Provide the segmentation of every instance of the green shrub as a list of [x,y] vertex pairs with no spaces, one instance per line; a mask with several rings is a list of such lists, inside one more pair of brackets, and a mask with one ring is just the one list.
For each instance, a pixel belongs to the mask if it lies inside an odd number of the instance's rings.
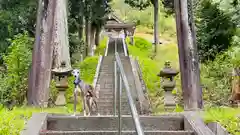
[[57,97],[58,91],[56,87],[56,83],[55,80],[51,80],[50,85],[50,92],[49,97],[50,95],[49,100],[48,106],[51,107],[53,106],[55,101],[56,101]]
[[30,118],[32,114],[25,110],[21,112],[9,111],[5,110],[7,109],[2,109],[0,112],[0,130],[0,134],[3,135],[19,135],[20,132],[23,128],[26,121]]
[[95,51],[95,55],[104,55],[107,42],[107,37],[104,37],[103,41],[102,39],[99,45],[96,49]]
[[131,49],[132,45],[130,45],[130,39],[128,38],[127,37],[126,41],[129,46],[128,47],[131,52],[132,55],[141,55],[145,57],[149,57],[151,56],[152,44],[143,38],[139,37],[134,37],[134,47],[136,48],[132,48]]
[[1,78],[0,90],[1,94],[0,103],[4,103],[9,102],[16,101],[16,104],[22,104],[24,100],[26,95],[27,85],[27,78],[29,69],[31,62],[31,47],[33,43],[33,39],[29,38],[27,33],[23,33],[25,34],[19,34],[15,36],[13,40],[11,40],[11,46],[7,49],[9,49],[9,54],[3,57],[4,61],[5,66],[6,64],[7,70],[6,75],[2,80]]
[[228,104],[228,100],[230,96],[231,92],[231,81],[232,77],[231,73],[233,68],[235,67],[239,67],[240,65],[240,53],[240,49],[237,45],[221,55],[218,55],[214,61],[208,62],[205,64],[201,65],[201,80],[203,85],[205,86],[204,93],[203,97],[207,105],[224,105]]
[[142,51],[143,50],[147,51],[151,50],[152,46],[152,44],[144,39],[144,38],[139,37],[135,37],[134,40],[134,45]]
[[94,57],[89,57],[87,58],[82,62],[75,65],[73,66],[76,68],[80,69],[81,75],[81,79],[88,83],[92,83],[93,81],[96,70],[96,69],[98,62],[98,58],[100,57],[96,56],[92,56]]

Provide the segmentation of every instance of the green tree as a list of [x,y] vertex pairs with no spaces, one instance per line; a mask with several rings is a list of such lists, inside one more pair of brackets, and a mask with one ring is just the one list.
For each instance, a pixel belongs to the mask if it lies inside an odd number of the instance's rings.
[[159,17],[158,19],[159,7],[159,0],[125,0],[125,3],[129,4],[132,7],[139,8],[137,9],[143,10],[150,6],[152,4],[154,8],[154,41],[155,47],[154,52],[156,56],[157,51],[157,47],[159,43],[159,34],[158,25]]
[[[1,24],[0,31],[0,55],[2,55],[2,53],[6,53],[7,51],[8,46],[11,44],[8,40],[9,38],[13,38],[13,36],[19,33],[23,33],[24,31],[28,31],[28,32],[31,37],[33,36],[35,31],[34,28],[35,21],[36,15],[36,1],[28,0],[14,0],[8,1],[10,0],[3,0],[5,1],[0,1],[0,26]],[[3,60],[1,56],[0,59],[0,66],[3,62]]]
[[[73,44],[77,42],[76,38],[74,42],[69,41],[74,46],[78,48],[85,48],[82,50],[85,50],[85,54],[88,55],[88,49],[90,49],[93,47],[90,45],[94,44],[98,45],[99,43],[99,37],[100,31],[105,22],[105,17],[110,11],[111,13],[111,8],[109,4],[112,0],[84,0],[86,1],[80,0],[70,0],[69,3],[70,14],[69,23],[70,21],[69,32],[73,35],[77,32],[79,37],[78,41],[78,46]],[[85,44],[82,44],[83,38],[83,31],[84,21],[85,23]],[[82,47],[78,47],[80,43],[82,45],[84,45]],[[73,38],[72,39],[77,36],[71,36]],[[72,47],[72,50],[74,50],[74,47]],[[89,46],[89,48],[86,47]],[[92,41],[91,43],[89,42]]]
[[162,0],[162,3],[165,9],[166,13],[170,15],[174,13],[174,0]]
[[236,29],[236,24],[232,21],[231,16],[231,14],[224,13],[223,11],[219,9],[219,5],[218,3],[214,3],[210,0],[202,0],[198,8],[197,15],[197,23],[196,21],[197,29],[197,39],[198,49],[200,57],[200,59],[204,62],[208,60],[214,60],[217,54],[226,50],[231,46],[231,42],[234,35],[235,35]]
[[6,76],[2,81],[0,85],[0,93],[1,98],[0,99],[0,103],[7,103],[16,102],[16,104],[22,104],[26,96],[27,84],[27,78],[29,69],[31,62],[31,52],[33,41],[33,39],[29,37],[27,33],[23,33],[25,34],[19,34],[15,36],[13,40],[10,40],[11,44],[8,49],[9,52],[8,55],[4,55],[3,60],[4,58],[4,64],[6,65],[7,69]]

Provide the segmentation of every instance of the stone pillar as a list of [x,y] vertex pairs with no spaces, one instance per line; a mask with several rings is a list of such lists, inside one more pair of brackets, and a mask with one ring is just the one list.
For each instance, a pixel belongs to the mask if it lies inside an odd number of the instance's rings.
[[130,28],[128,29],[130,41],[131,46],[132,45],[134,45],[134,39],[135,27]]
[[128,34],[127,35],[127,31],[128,30],[124,29],[124,32],[125,40],[126,38]]
[[175,98],[173,94],[172,95],[172,91],[175,87],[176,83],[174,79],[174,77],[179,73],[176,70],[172,69],[169,61],[166,61],[165,63],[165,67],[162,69],[158,75],[160,77],[162,77],[161,85],[164,90],[164,99],[165,109],[168,110],[172,110],[174,109],[176,104],[175,103]]

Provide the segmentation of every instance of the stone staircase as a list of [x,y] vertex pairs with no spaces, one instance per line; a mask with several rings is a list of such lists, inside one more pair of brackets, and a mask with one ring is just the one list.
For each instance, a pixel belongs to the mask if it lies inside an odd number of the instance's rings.
[[[68,116],[52,114],[40,114],[33,116],[32,120],[35,118],[43,121],[45,115],[45,121],[42,122],[43,124],[40,131],[40,135],[118,135],[118,117],[110,116],[97,116],[99,117],[92,116],[88,117],[80,116]],[[183,115],[162,115],[158,116],[140,116],[140,121],[145,135],[195,135],[194,130],[190,130],[190,127],[186,127],[183,125],[187,125]],[[131,116],[122,116],[122,135],[138,135],[135,131],[135,126]],[[29,121],[29,123],[34,121]],[[36,121],[35,121],[35,122],[40,123]],[[31,134],[34,135],[36,134]]]
[[114,91],[114,61],[113,63],[114,56],[106,56],[104,57],[103,58],[102,65],[100,69],[100,73],[99,78],[97,82],[97,84],[100,84],[100,89],[98,103],[99,113],[102,115],[108,115],[113,114],[114,100],[113,89]]
[[[97,83],[98,84],[100,84],[100,90],[98,102],[99,109],[99,113],[102,115],[113,115],[114,111],[114,69],[115,51],[115,44],[117,44],[115,39],[111,38],[110,37],[107,53],[108,51],[107,56],[104,56],[102,62],[102,64],[100,70],[99,77]],[[123,54],[123,48],[118,46],[117,45],[117,49],[120,54]],[[124,102],[122,102],[122,107],[124,107],[126,103]],[[124,101],[123,99],[122,101]]]
[[[23,130],[21,131],[20,135],[118,135],[119,124],[118,117],[112,116],[92,116],[88,117],[82,116],[73,116],[58,114],[38,113],[34,113]],[[194,112],[184,112],[186,113],[167,114],[155,116],[140,116],[139,118],[141,125],[143,131],[145,135],[227,135],[229,134],[215,133],[203,122],[198,113]],[[133,119],[131,115],[125,116],[123,114],[121,124],[121,135],[137,135],[135,128],[135,124],[133,123]]]
[[[124,55],[124,48],[122,44],[122,39],[118,38],[120,39],[110,39],[109,41],[108,50],[108,55],[103,57],[102,65],[100,69],[99,80],[98,78],[97,84],[100,84],[100,92],[98,102],[99,109],[99,113],[102,115],[112,115],[114,112],[114,68],[115,54],[115,50],[119,53],[124,69],[124,70],[127,75],[127,79],[129,83],[132,94],[133,97],[137,106],[137,110],[139,111],[139,106],[137,103],[136,87],[134,82],[134,78],[130,61],[129,57]],[[130,113],[130,107],[128,103],[126,92],[123,88],[122,94],[121,101],[121,113],[125,115]],[[117,48],[115,48],[115,43],[116,45]],[[116,112],[118,112],[117,110],[116,108]]]
[[98,102],[99,113],[102,115],[109,115],[113,114],[114,100],[113,89],[114,91],[114,54],[115,50],[114,45],[115,47],[115,42],[114,40],[110,38],[107,52],[108,52],[108,55],[103,57],[102,63],[100,68],[99,77],[96,83],[100,85],[100,90]]

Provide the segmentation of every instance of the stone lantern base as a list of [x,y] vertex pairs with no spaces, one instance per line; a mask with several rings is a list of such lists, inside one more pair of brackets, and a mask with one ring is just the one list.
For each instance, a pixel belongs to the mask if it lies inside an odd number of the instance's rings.
[[165,91],[164,94],[164,106],[166,111],[173,111],[174,110],[176,105],[175,100],[175,98],[173,94],[172,95],[172,91]]
[[173,88],[174,90],[175,85],[175,81],[166,81],[163,83],[163,87],[162,87],[164,90],[164,102],[165,110],[168,111],[173,111],[175,108],[175,104],[176,106],[175,101],[175,97],[172,93]]
[[65,90],[62,89],[60,90],[59,90],[56,101],[55,100],[55,105],[59,106],[63,106],[66,105],[66,101],[65,94],[66,90],[64,89]]

